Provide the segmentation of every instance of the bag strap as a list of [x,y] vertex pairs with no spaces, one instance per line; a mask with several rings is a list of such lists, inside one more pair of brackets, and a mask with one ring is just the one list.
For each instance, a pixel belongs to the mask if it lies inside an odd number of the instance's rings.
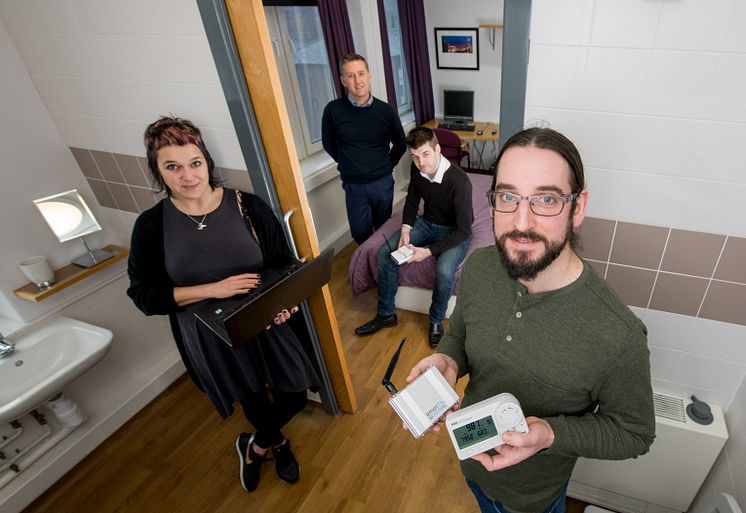
[[244,205],[241,191],[236,190],[236,197],[239,209],[242,217],[250,229],[251,233],[258,245],[260,242],[253,224]]

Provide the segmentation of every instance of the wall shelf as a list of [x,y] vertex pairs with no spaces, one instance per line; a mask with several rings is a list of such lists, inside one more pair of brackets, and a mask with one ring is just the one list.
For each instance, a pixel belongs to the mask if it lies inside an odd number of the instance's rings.
[[504,24],[478,24],[479,28],[491,29],[488,35],[488,40],[493,50],[495,49],[496,37],[495,39],[496,34],[495,33],[496,29],[502,29]]
[[125,258],[129,255],[129,249],[127,248],[115,245],[109,245],[102,249],[115,253],[114,256],[89,268],[84,268],[74,264],[67,265],[59,269],[55,270],[55,283],[46,289],[40,290],[34,283],[29,283],[24,286],[13,291],[15,295],[29,301],[38,302],[43,300],[50,296],[119,261]]

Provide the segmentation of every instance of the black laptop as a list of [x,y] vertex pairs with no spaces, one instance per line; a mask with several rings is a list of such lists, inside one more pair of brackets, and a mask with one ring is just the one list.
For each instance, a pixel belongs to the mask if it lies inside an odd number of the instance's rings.
[[193,306],[194,315],[230,346],[237,347],[245,343],[272,323],[276,315],[284,309],[289,309],[306,299],[330,281],[333,259],[333,248],[329,248],[313,260],[306,262],[295,262],[283,268],[265,268],[261,274],[262,284],[248,293],[224,299],[211,299]]

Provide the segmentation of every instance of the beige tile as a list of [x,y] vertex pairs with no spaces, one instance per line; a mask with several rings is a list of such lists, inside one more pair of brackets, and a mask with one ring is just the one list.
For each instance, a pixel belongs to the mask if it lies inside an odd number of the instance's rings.
[[648,302],[655,278],[655,272],[649,270],[632,268],[609,264],[606,279],[611,286],[627,305],[642,307],[647,307]]
[[657,270],[662,256],[669,229],[665,228],[624,222],[618,222],[615,235],[610,261],[617,263]]
[[746,325],[746,285],[727,283],[713,280],[707,292],[699,317],[725,322],[742,325]]
[[605,277],[607,265],[609,265],[606,262],[602,262],[594,260],[590,260],[586,259],[586,261],[596,272],[601,278]]
[[99,204],[104,207],[117,209],[118,207],[105,181],[87,178],[87,180]]
[[711,277],[726,237],[722,235],[683,230],[673,229],[669,236],[660,270],[709,278]]
[[127,186],[123,184],[109,182],[107,183],[117,204],[119,209],[131,212],[138,213],[139,211],[138,207],[133,198]]
[[148,188],[130,186],[129,189],[138,207],[138,210],[141,212],[150,208],[156,204],[156,199],[152,190]]
[[113,153],[113,157],[117,164],[127,184],[142,187],[148,187],[149,185],[147,180],[135,156]]
[[102,176],[89,150],[81,148],[69,147],[80,169],[85,177],[90,178],[101,179]]
[[110,182],[125,183],[123,176],[111,153],[95,150],[91,150],[91,153],[104,179]]
[[714,277],[721,280],[738,282],[739,283],[746,283],[746,238],[733,237],[729,237],[725,244],[725,247],[717,267]]
[[224,181],[224,186],[247,192],[252,192],[253,188],[249,178],[248,171],[225,168],[219,168]]
[[149,186],[152,188],[153,184],[151,174],[150,172],[147,158],[138,156],[136,158],[147,180]]
[[708,280],[701,278],[672,274],[661,272],[658,277],[650,304],[650,308],[652,309],[693,316],[697,313],[707,287]]
[[581,226],[579,231],[582,243],[582,249],[578,251],[581,257],[605,262],[608,260],[612,237],[615,225],[615,221],[595,218],[586,218]]

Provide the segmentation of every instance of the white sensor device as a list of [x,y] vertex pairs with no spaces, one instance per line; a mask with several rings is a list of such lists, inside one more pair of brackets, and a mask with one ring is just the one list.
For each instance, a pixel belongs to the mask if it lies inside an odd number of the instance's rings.
[[384,239],[390,253],[391,258],[395,261],[397,265],[401,265],[411,259],[414,254],[414,250],[406,246],[403,246],[394,251],[385,236]]
[[519,403],[511,393],[502,393],[495,396],[448,414],[445,420],[445,424],[459,459],[463,460],[499,446],[503,444],[502,434],[509,431],[528,433],[528,427]]
[[442,375],[435,367],[431,366],[402,390],[397,392],[390,379],[397,362],[406,337],[404,337],[390,363],[382,383],[392,395],[388,402],[415,438],[420,438],[455,404],[459,401],[459,397]]

